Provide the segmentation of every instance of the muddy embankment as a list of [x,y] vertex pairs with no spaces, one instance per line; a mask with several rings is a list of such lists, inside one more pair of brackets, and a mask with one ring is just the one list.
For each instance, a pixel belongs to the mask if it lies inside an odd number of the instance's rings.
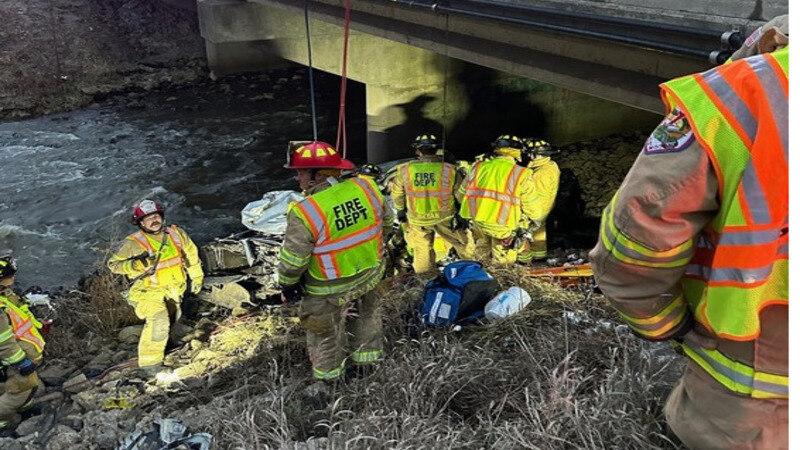
[[4,0],[0,6],[0,103],[0,120],[19,118],[72,109],[106,97],[110,94],[132,90],[145,90],[164,84],[178,84],[198,79],[206,74],[203,42],[197,29],[197,19],[191,12],[167,6],[157,0]]

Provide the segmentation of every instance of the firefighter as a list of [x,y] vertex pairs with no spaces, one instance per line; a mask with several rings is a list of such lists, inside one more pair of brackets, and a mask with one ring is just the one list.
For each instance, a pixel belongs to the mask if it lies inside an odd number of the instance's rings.
[[538,208],[538,199],[532,176],[532,170],[522,165],[522,151],[525,145],[519,137],[511,135],[501,135],[492,144],[494,154],[491,158],[475,163],[457,192],[456,199],[460,204],[460,210],[455,219],[457,229],[466,228],[470,222],[475,244],[474,252],[477,258],[491,260],[498,264],[514,264],[524,241],[523,237]]
[[522,264],[528,264],[535,260],[545,259],[547,252],[547,245],[546,226],[547,218],[553,208],[558,191],[560,175],[559,167],[551,158],[553,151],[550,144],[543,140],[525,139],[525,145],[522,156],[522,165],[531,169],[535,195],[534,206],[530,212],[528,226],[523,247],[518,254],[517,261]]
[[[300,322],[306,331],[308,351],[314,379],[328,381],[338,380],[343,376],[347,356],[357,366],[364,367],[378,362],[383,352],[383,338],[378,296],[374,291],[385,271],[383,252],[384,235],[391,229],[393,215],[372,177],[361,176],[342,178],[342,171],[355,168],[351,162],[342,158],[332,146],[320,141],[311,141],[289,149],[285,168],[297,170],[297,180],[307,198],[289,208],[284,242],[279,254],[278,279],[285,303],[299,302]],[[352,342],[348,345],[348,335],[352,335]]]
[[439,146],[438,140],[434,134],[424,134],[416,137],[411,146],[417,155],[417,160],[398,165],[391,186],[391,196],[399,221],[404,224],[404,238],[413,255],[413,268],[416,273],[425,273],[435,269],[436,255],[434,249],[434,237],[436,233],[455,249],[460,258],[471,259],[473,255],[467,230],[452,230],[451,223],[457,207],[455,200],[455,192],[464,177],[453,165],[443,161],[443,156],[438,156]]
[[35,369],[41,364],[44,341],[39,331],[42,325],[29,310],[27,304],[12,291],[16,269],[15,261],[10,251],[2,251],[0,255],[0,306],[4,312],[0,316],[0,359],[2,359],[4,379],[3,390],[0,400],[0,430],[3,435],[9,435],[19,423],[21,418],[19,413],[31,404],[32,398],[40,383]]
[[[164,206],[154,201],[146,199],[134,204],[130,221],[140,229],[126,238],[119,249],[108,261],[108,268],[114,273],[127,276],[131,284],[127,294],[127,301],[133,306],[136,316],[145,321],[138,347],[138,365],[146,375],[154,375],[163,369],[164,354],[169,336],[171,324],[179,320],[181,313],[181,301],[187,289],[193,294],[200,293],[204,276],[196,245],[185,231],[176,225],[166,226]],[[187,288],[187,275],[190,284]]]
[[788,447],[788,118],[788,20],[785,15],[767,23],[750,36],[728,63],[705,72],[678,78],[660,85],[669,114],[653,132],[620,188],[604,211],[598,243],[590,254],[596,280],[634,332],[649,341],[672,340],[687,358],[689,364],[665,405],[666,420],[677,436],[691,449],[784,449]]

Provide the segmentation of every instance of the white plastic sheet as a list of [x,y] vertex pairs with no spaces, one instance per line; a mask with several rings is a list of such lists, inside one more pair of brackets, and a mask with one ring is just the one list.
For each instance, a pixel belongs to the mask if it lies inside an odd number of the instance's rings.
[[252,230],[271,235],[281,235],[285,233],[286,227],[286,220],[288,209],[291,203],[300,201],[304,198],[300,193],[293,191],[272,191],[265,194],[262,199],[247,204],[241,212],[243,225]]

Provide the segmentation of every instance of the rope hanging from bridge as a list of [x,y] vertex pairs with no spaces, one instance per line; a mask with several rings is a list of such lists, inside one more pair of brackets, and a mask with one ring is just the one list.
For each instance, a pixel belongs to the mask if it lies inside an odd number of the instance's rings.
[[348,50],[349,44],[349,34],[351,19],[351,0],[343,0],[344,15],[343,32],[343,39],[342,64],[340,84],[339,107],[339,112],[336,143],[336,149],[340,151],[343,158],[346,158],[347,152],[346,114],[346,99],[347,77]]
[[306,34],[307,43],[308,65],[308,72],[310,91],[310,103],[312,119],[313,138],[314,142],[318,140],[317,119],[315,97],[315,89],[313,72],[312,49],[309,19],[309,0],[305,1],[304,11]]

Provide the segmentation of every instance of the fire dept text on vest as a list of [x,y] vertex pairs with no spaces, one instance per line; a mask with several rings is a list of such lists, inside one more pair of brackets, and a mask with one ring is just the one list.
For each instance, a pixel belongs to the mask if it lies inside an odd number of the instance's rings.
[[346,201],[338,205],[334,206],[333,210],[335,215],[335,226],[338,231],[355,224],[361,219],[367,219],[368,217],[367,210],[358,198],[354,198],[354,199]]
[[414,187],[425,187],[435,185],[436,181],[435,173],[415,173],[414,182]]

